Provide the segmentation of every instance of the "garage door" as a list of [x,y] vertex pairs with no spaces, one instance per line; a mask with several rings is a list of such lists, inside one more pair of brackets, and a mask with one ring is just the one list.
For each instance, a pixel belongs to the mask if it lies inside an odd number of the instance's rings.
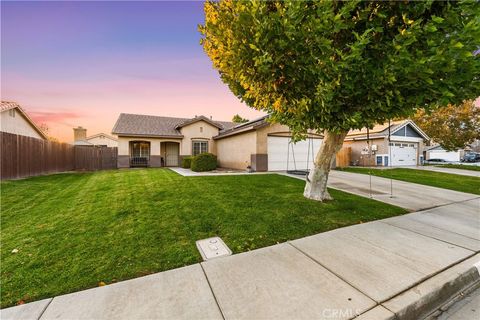
[[392,163],[391,161],[392,166],[408,166],[417,164],[417,152],[416,143],[393,143],[391,152],[392,158]]
[[439,150],[437,151],[429,151],[429,159],[442,159],[446,161],[450,161],[454,162],[456,161],[460,161],[460,153],[457,151],[450,152]]
[[[268,137],[268,171],[278,171],[287,170],[287,161],[288,163],[288,170],[304,170],[313,167],[313,160],[320,147],[322,140],[318,138],[303,140],[305,141],[300,141],[295,144],[292,143],[289,149],[289,144],[290,138],[286,137]],[[309,152],[309,141],[311,141],[310,148],[310,155]],[[312,154],[312,148],[313,150],[313,157]],[[307,162],[307,157],[309,158]]]

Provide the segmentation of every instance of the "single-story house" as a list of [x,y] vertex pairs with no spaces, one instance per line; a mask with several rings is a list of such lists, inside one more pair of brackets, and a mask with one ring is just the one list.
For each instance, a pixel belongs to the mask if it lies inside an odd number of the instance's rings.
[[15,102],[1,101],[0,114],[0,131],[14,134],[19,135],[31,137],[39,139],[48,139],[47,135],[42,131],[21,107],[18,103]]
[[425,160],[436,159],[441,159],[450,162],[460,162],[460,161],[464,155],[465,151],[464,149],[460,149],[456,151],[449,151],[445,150],[442,146],[438,145],[434,146],[432,146],[427,148],[425,151],[425,156],[426,156]]
[[87,136],[87,130],[80,126],[74,129],[74,145],[94,146],[109,147],[118,147],[118,139],[107,134],[103,133],[99,133],[91,136]]
[[[430,139],[412,120],[403,120],[401,121],[392,121],[389,128],[388,123],[377,125],[370,129],[367,136],[367,129],[355,130],[350,131],[345,140],[343,147],[351,147],[351,164],[361,166],[405,166],[420,165],[423,161],[423,151],[425,143]],[[370,144],[370,153],[368,148]]]
[[179,166],[183,157],[208,152],[215,154],[221,167],[244,170],[250,168],[255,171],[267,171],[293,169],[305,169],[313,165],[313,155],[319,148],[322,136],[311,132],[308,139],[294,144],[290,144],[291,135],[288,127],[278,124],[272,124],[267,121],[267,116],[241,124],[213,120],[204,116],[200,116],[188,119],[121,113],[112,131],[114,135],[118,136],[118,168],[141,166],[159,167],[164,166]]

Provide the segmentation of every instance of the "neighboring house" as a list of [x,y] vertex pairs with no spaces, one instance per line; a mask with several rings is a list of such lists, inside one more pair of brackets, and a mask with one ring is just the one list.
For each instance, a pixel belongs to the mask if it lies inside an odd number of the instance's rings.
[[456,151],[448,151],[439,145],[435,145],[437,146],[428,147],[425,152],[426,156],[426,160],[435,159],[440,159],[451,162],[459,162],[462,158],[466,150],[460,149]]
[[47,135],[35,124],[25,111],[21,108],[19,104],[13,102],[1,101],[0,118],[0,131],[14,134],[19,135],[31,137],[39,139],[48,139]]
[[104,133],[100,133],[87,137],[87,130],[84,128],[79,126],[79,127],[73,129],[74,131],[74,145],[96,146],[109,147],[118,147],[118,139],[109,135]]
[[246,170],[249,166],[253,171],[286,170],[288,164],[292,170],[295,164],[297,169],[305,169],[308,165],[312,166],[311,160],[307,162],[307,156],[318,150],[322,136],[310,133],[310,138],[289,147],[290,135],[288,127],[277,124],[269,124],[266,116],[243,124],[237,124],[230,122],[215,121],[204,116],[200,116],[189,119],[131,114],[121,114],[111,132],[118,136],[118,167],[148,166],[153,167],[180,165],[183,157],[205,152],[209,152],[217,155],[219,166],[227,168]]
[[[343,147],[351,147],[351,161],[353,165],[366,166],[408,166],[421,164],[423,160],[423,151],[425,143],[430,139],[412,120],[392,121],[389,129],[388,123],[377,125],[368,132],[369,140],[367,138],[367,129],[350,131],[345,140]],[[370,144],[371,154],[369,154],[367,141]],[[389,131],[390,133],[390,142],[389,139]]]

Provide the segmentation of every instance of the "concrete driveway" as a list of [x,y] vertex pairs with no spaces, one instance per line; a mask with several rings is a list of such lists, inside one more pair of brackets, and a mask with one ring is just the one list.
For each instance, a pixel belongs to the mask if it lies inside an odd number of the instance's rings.
[[[471,199],[479,198],[480,196],[471,194],[423,185],[406,182],[379,177],[371,176],[371,184],[372,188],[370,193],[370,179],[369,175],[361,174],[332,170],[329,177],[328,186],[337,189],[366,197],[371,197],[377,200],[408,209],[412,211],[416,211]],[[390,195],[391,185],[393,186],[393,196]]]

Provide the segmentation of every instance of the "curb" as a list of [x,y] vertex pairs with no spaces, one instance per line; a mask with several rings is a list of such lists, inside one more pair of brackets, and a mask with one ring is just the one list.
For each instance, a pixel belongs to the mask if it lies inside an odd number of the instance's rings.
[[381,305],[390,311],[395,314],[395,319],[401,320],[422,319],[432,317],[453,299],[464,291],[474,286],[480,285],[480,254],[476,254],[471,257],[439,273],[415,286],[383,303]]

